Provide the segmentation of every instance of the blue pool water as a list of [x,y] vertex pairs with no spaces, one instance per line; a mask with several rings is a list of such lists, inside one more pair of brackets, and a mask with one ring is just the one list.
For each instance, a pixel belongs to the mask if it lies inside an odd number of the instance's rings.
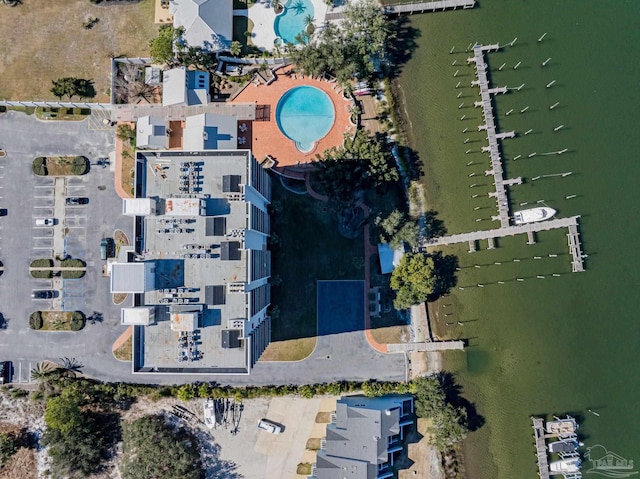
[[274,25],[274,32],[287,43],[297,43],[295,37],[307,28],[305,19],[309,16],[314,17],[314,8],[311,0],[290,0],[286,3],[284,12],[276,17]]
[[332,127],[335,117],[335,111],[332,103],[327,94],[317,88],[309,86],[300,86],[288,90],[280,99],[276,108],[276,120],[279,128],[283,134],[296,143],[297,148],[304,153],[313,149],[315,142],[325,136]]

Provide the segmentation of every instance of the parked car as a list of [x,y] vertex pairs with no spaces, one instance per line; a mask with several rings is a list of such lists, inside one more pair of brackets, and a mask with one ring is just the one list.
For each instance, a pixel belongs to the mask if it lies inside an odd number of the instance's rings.
[[13,370],[11,361],[2,361],[0,364],[0,384],[10,383],[12,379],[12,372]]
[[36,226],[52,226],[56,223],[54,218],[39,218],[41,219],[36,219],[35,222]]
[[55,297],[55,291],[51,290],[36,290],[32,292],[32,298],[35,299],[50,299]]
[[279,434],[283,432],[284,428],[282,425],[278,424],[267,419],[261,419],[258,424],[258,429],[263,430],[272,434]]
[[88,204],[89,200],[88,198],[84,197],[67,197],[66,200],[66,204],[69,205],[83,205]]
[[7,214],[7,209],[5,208],[0,208],[0,216],[6,216]]
[[110,238],[103,238],[100,244],[100,248],[101,260],[105,261],[108,258],[112,251],[113,240]]

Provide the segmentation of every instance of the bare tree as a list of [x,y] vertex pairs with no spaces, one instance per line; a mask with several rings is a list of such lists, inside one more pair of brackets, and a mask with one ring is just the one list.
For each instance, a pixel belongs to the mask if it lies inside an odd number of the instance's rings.
[[136,104],[142,102],[151,103],[155,92],[155,87],[147,84],[139,76],[141,66],[128,63],[120,63],[113,87],[114,87],[115,101],[119,104]]

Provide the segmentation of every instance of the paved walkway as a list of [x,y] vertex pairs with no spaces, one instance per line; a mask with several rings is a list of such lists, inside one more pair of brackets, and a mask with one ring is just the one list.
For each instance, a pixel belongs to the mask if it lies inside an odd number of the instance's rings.
[[[341,88],[337,84],[302,76],[298,73],[293,73],[292,67],[287,66],[277,71],[275,81],[268,85],[257,83],[250,83],[233,99],[232,103],[254,104],[256,108],[256,119],[252,125],[253,131],[252,150],[256,158],[261,161],[268,155],[274,158],[279,166],[293,166],[315,160],[316,155],[330,148],[342,145],[344,141],[344,135],[355,133],[355,128],[350,121],[350,112],[352,101],[344,98]],[[321,90],[326,93],[333,105],[335,114],[333,126],[325,136],[316,142],[312,150],[308,152],[301,152],[296,146],[295,142],[288,138],[280,131],[275,118],[275,112],[279,101],[286,92],[298,86],[312,86]]]

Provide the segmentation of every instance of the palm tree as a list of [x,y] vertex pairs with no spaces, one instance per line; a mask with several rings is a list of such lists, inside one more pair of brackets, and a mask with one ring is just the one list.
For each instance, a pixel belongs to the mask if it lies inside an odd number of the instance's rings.
[[230,47],[230,49],[229,50],[232,56],[238,56],[241,54],[242,50],[242,44],[238,41],[232,41]]
[[315,19],[312,14],[308,14],[305,18],[305,25],[307,33],[310,35],[315,31],[315,24],[314,26]]

